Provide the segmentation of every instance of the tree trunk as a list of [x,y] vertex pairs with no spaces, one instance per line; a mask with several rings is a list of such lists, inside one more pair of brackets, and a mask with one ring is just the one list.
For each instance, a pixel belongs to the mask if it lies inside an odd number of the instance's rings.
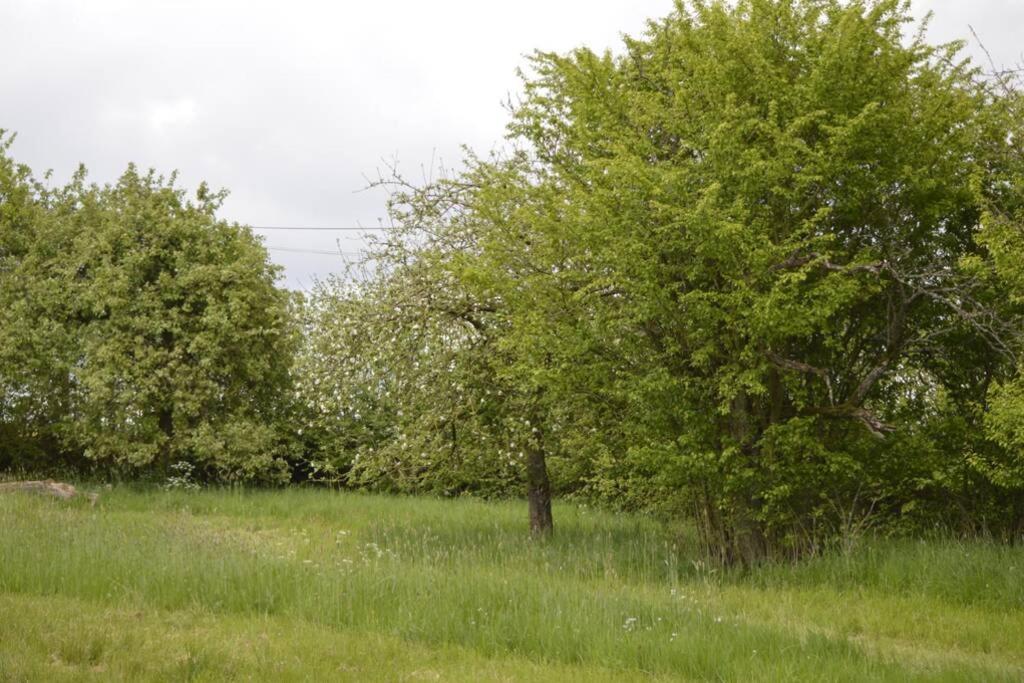
[[538,444],[530,444],[527,451],[526,474],[527,491],[530,525],[530,533],[532,537],[549,537],[553,532],[553,523],[550,482],[546,465],[546,457],[543,448]]
[[[762,526],[755,518],[755,509],[760,503],[757,488],[741,493],[742,499],[735,501],[730,519],[730,540],[727,551],[728,563],[733,565],[752,566],[766,557],[768,553],[767,543]],[[741,392],[733,399],[730,417],[730,430],[732,439],[746,460],[745,466],[756,470],[758,455],[755,443],[755,416],[751,408],[750,398],[745,392]]]

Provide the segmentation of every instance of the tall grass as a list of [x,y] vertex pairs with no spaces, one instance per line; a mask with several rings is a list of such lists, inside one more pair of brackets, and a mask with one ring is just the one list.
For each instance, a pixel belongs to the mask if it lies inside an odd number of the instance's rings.
[[[1024,556],[1020,549],[944,542],[872,543],[853,556],[820,559],[799,567],[775,566],[749,574],[713,573],[695,561],[690,538],[643,518],[562,505],[556,509],[557,535],[548,543],[528,540],[522,505],[465,500],[414,499],[298,490],[275,492],[213,491],[190,493],[120,488],[105,494],[96,507],[17,496],[0,497],[0,594],[67,599],[126,610],[153,610],[226,619],[260,618],[397,639],[425,649],[460,647],[485,658],[514,657],[541,667],[597,667],[624,674],[653,674],[697,680],[1019,680],[1024,674],[1024,645],[1013,645],[1013,636],[1024,641],[1024,589],[1019,578]],[[916,628],[904,620],[927,615],[931,625]],[[885,616],[877,623],[864,612],[865,607]],[[889,603],[900,606],[898,613],[886,614]]]

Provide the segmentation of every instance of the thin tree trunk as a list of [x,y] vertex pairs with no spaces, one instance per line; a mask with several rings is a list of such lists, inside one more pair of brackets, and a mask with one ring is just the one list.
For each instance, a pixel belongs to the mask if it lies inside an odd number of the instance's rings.
[[551,498],[551,487],[543,447],[538,444],[530,444],[527,451],[526,474],[527,492],[531,537],[549,537],[553,532],[553,522]]

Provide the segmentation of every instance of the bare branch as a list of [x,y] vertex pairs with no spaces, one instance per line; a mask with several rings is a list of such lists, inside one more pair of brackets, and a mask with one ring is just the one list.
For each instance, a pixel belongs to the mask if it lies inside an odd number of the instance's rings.
[[819,377],[825,382],[828,392],[830,406],[835,404],[832,384],[828,372],[825,370],[802,362],[784,358],[771,351],[766,355],[773,364],[782,369],[786,369],[798,372],[812,374]]

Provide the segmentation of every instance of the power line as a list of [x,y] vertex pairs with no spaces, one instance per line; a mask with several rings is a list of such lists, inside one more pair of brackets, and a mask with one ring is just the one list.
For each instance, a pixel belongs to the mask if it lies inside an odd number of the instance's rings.
[[385,231],[394,230],[397,228],[384,226],[372,227],[318,227],[296,226],[249,226],[254,230],[279,231],[333,231],[338,232],[355,231]]
[[307,249],[273,246],[264,247],[271,251],[277,251],[294,253],[315,254],[335,256],[361,257],[362,254],[355,252],[349,252],[334,250],[325,250]]

